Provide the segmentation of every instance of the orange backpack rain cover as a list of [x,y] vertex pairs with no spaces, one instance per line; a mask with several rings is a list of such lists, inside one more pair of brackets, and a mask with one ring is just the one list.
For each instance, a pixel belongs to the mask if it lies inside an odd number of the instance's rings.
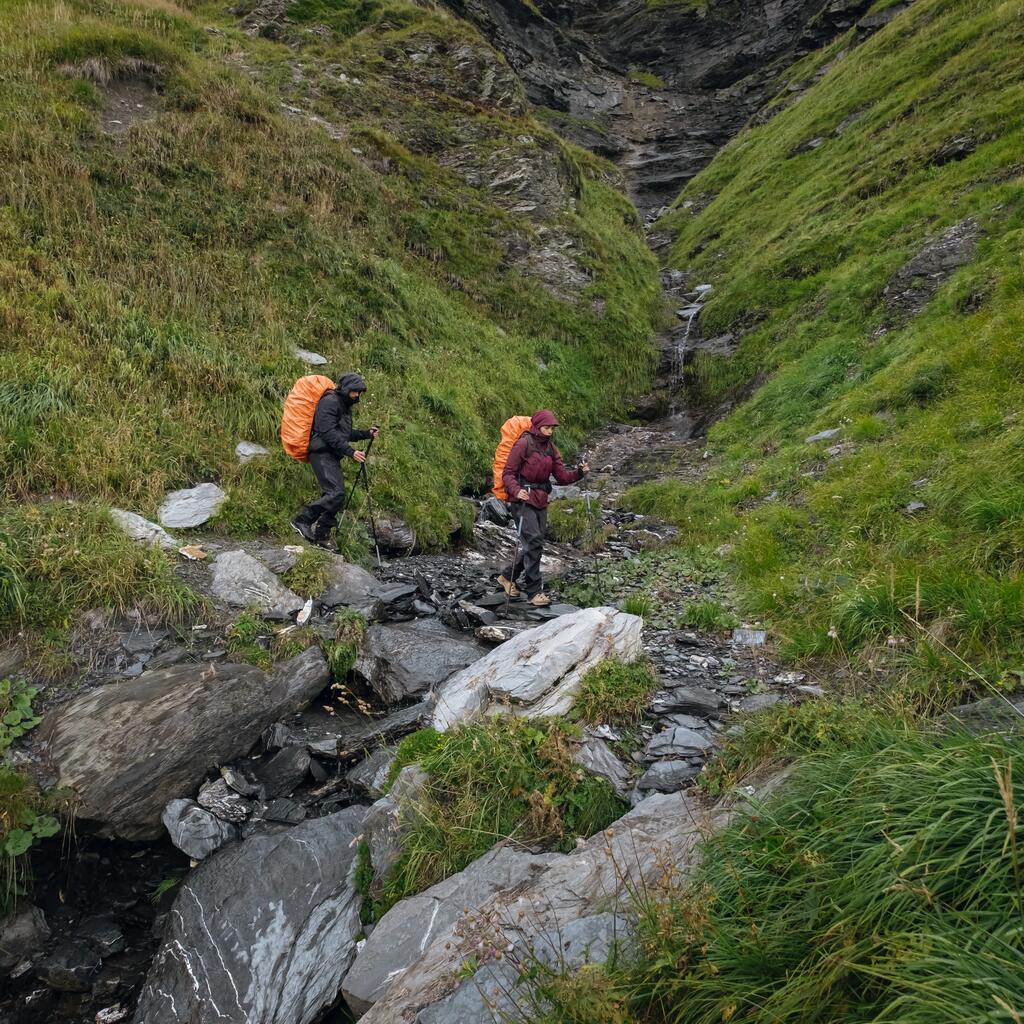
[[307,461],[311,430],[316,407],[323,395],[335,388],[335,383],[331,378],[321,375],[306,375],[297,380],[285,400],[280,434],[284,450],[290,457],[302,461]]
[[493,494],[502,501],[508,501],[509,497],[502,482],[502,476],[511,451],[516,442],[532,425],[532,417],[520,415],[509,418],[501,427],[501,438],[495,453],[493,467]]

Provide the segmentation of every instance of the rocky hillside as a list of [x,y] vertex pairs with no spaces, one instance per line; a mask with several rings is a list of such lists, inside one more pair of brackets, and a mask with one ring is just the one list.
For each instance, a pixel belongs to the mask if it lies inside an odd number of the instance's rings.
[[[102,523],[105,503],[151,516],[169,489],[214,480],[230,495],[218,521],[226,532],[280,531],[313,484],[308,472],[281,455],[276,437],[282,399],[299,373],[360,368],[372,383],[362,416],[383,426],[375,479],[378,504],[406,515],[425,544],[442,544],[467,518],[458,495],[486,486],[497,427],[508,415],[546,403],[558,408],[575,438],[647,381],[658,279],[614,167],[564,142],[531,115],[519,79],[479,34],[441,9],[397,2],[373,4],[260,3],[230,13],[223,4],[125,2],[102,5],[13,3],[4,8],[1,187],[4,351],[0,355],[3,495],[0,629],[63,627],[75,608],[145,601],[172,611],[183,599],[159,565],[134,555]],[[274,453],[240,466],[234,448],[246,440]]]
[[673,201],[679,190],[778,92],[781,75],[799,59],[842,36],[846,47],[856,45],[889,21],[906,3],[874,3],[870,0],[780,0],[753,4],[739,0],[590,0],[569,3],[546,0],[447,0],[447,5],[477,25],[502,50],[523,81],[527,96],[544,119],[563,135],[615,161],[625,173],[631,194],[641,211],[650,213]]

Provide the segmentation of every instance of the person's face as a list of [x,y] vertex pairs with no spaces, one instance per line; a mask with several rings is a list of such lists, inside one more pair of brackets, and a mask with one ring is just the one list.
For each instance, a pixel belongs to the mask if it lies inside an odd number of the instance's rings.
[[540,427],[540,431],[542,435],[549,438],[552,437],[555,431],[555,427],[550,425],[545,425]]
[[348,394],[349,399],[354,402],[358,402],[360,398],[361,392],[355,390],[351,390]]

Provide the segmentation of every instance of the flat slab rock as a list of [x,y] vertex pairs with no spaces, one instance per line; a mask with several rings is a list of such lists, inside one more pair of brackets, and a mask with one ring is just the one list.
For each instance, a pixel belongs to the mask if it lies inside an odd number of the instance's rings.
[[214,483],[204,483],[192,488],[184,489],[169,493],[159,511],[159,518],[162,525],[167,528],[192,528],[202,525],[215,516],[228,497],[226,493]]
[[323,653],[315,646],[267,673],[253,666],[226,663],[186,664],[143,674],[139,679],[104,685],[52,711],[39,728],[42,750],[62,786],[72,787],[79,795],[78,817],[100,824],[105,832],[126,839],[153,839],[162,834],[161,815],[169,801],[194,792],[210,766],[229,762],[247,753],[268,725],[304,707],[325,688],[330,675]]
[[627,661],[635,660],[641,653],[642,618],[607,607],[597,607],[564,615],[519,634],[454,676],[437,689],[433,726],[441,731],[485,713],[492,702],[507,702],[518,706],[522,713],[532,717],[564,714],[570,710],[583,677],[588,670],[606,658],[616,656]]
[[179,543],[159,525],[150,521],[135,513],[120,509],[111,509],[111,517],[118,526],[133,539],[142,543],[153,545],[168,550],[177,550]]
[[273,572],[254,557],[241,550],[235,550],[221,553],[214,561],[212,567],[213,578],[211,588],[213,595],[231,607],[244,608],[254,608],[265,618],[283,620],[300,611],[305,603],[304,599],[283,585]]
[[368,630],[354,668],[355,674],[375,691],[384,702],[393,703],[422,693],[444,682],[455,673],[483,657],[490,649],[433,619],[419,619],[407,623],[374,625]]
[[383,916],[357,956],[343,983],[343,996],[355,1014],[365,1013],[387,990],[395,976],[417,960],[435,937],[447,931],[465,913],[465,908],[481,906],[497,893],[510,891],[537,877],[556,855],[533,855],[507,846],[497,845],[461,872],[418,895],[405,899]]
[[225,1024],[308,1024],[335,998],[355,951],[360,902],[352,881],[362,809],[353,806],[331,815],[306,821],[276,834],[260,834],[224,849],[201,865],[183,884],[170,914],[163,944],[151,967],[134,1018],[135,1024],[180,1024],[184,1021],[221,1022]]

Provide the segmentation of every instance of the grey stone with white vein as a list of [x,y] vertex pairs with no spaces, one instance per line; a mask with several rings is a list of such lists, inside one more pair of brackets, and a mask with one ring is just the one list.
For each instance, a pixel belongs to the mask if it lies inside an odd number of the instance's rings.
[[506,846],[496,846],[462,871],[420,894],[403,900],[384,915],[359,953],[344,982],[342,990],[346,1000],[356,1014],[365,1013],[385,992],[395,977],[419,957],[438,934],[447,929],[464,913],[465,907],[478,907],[496,893],[510,891],[540,873],[551,860],[552,855],[534,855]]
[[363,808],[351,807],[273,834],[258,834],[224,849],[203,863],[184,883],[170,913],[164,942],[151,967],[134,1018],[135,1024],[181,1024],[184,1020],[226,1024],[310,1024],[335,998],[355,951],[360,901],[352,880]]
[[212,566],[213,576],[211,590],[215,596],[230,606],[241,608],[253,608],[266,618],[279,620],[288,618],[303,608],[305,600],[283,585],[273,572],[255,558],[240,549],[221,553],[214,561]]

